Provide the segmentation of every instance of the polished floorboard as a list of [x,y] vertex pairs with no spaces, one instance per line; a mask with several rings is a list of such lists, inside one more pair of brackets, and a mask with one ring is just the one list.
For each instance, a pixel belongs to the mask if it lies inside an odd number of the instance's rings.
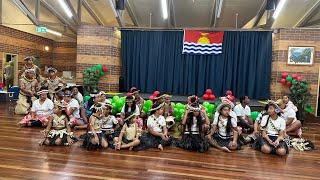
[[[75,144],[71,147],[48,147],[44,146],[40,147],[38,144],[42,137],[39,128],[20,128],[16,124],[22,116],[13,115],[11,105],[0,103],[0,179],[109,179],[206,179],[320,179],[320,151],[316,150],[308,152],[298,152],[293,149],[290,150],[290,154],[285,157],[279,157],[271,155],[265,155],[246,146],[239,151],[231,153],[227,153],[221,152],[215,149],[211,149],[206,153],[189,152],[176,148],[165,148],[162,153],[155,149],[138,152],[132,152],[127,150],[115,151],[111,149],[96,151],[88,151],[81,148],[79,143]],[[304,137],[310,140],[319,146],[320,134],[320,119],[307,120]],[[77,136],[84,132],[76,132]]]

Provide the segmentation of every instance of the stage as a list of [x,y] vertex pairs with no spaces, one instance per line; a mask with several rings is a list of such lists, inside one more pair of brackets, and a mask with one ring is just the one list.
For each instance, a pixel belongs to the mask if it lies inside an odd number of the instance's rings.
[[[0,104],[0,122],[0,179],[114,179],[197,179],[300,179],[319,179],[319,173],[320,151],[316,150],[309,152],[298,152],[292,149],[287,157],[279,157],[271,155],[265,155],[246,146],[239,151],[231,153],[224,153],[212,148],[208,152],[203,154],[194,152],[190,152],[175,148],[165,148],[162,153],[155,149],[138,152],[131,152],[126,150],[116,151],[110,149],[98,151],[87,151],[79,147],[79,142],[70,147],[48,147],[44,146],[40,147],[38,144],[42,137],[40,128],[19,128],[16,123],[23,117],[14,115],[8,110],[9,104]],[[307,119],[303,136],[319,146],[320,134],[320,124],[314,119]],[[77,136],[85,132],[83,131],[75,131]]]

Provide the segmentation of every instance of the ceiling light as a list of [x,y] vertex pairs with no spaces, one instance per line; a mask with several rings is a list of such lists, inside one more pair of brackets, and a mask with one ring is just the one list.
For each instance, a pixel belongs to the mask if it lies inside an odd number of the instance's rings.
[[54,35],[58,36],[62,36],[62,33],[49,29],[47,29],[47,32]]
[[273,18],[275,19],[279,16],[280,12],[284,6],[286,2],[286,0],[280,0],[278,4],[274,13],[273,14]]
[[163,19],[167,19],[168,17],[168,13],[167,0],[161,0],[162,13]]
[[63,9],[69,18],[71,18],[73,16],[71,11],[68,6],[65,2],[64,0],[58,0],[58,1],[60,5]]

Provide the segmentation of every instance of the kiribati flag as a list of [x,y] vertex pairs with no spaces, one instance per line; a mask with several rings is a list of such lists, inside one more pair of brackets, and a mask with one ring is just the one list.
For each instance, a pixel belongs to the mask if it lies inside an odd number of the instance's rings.
[[207,32],[192,30],[184,30],[183,49],[183,54],[189,54],[204,55],[217,54],[221,54],[222,52],[223,34],[225,33],[221,32]]

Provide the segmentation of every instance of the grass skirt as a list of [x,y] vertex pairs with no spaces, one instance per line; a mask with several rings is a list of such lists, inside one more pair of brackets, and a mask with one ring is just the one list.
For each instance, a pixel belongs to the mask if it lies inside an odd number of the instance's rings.
[[199,134],[184,134],[181,139],[181,140],[176,143],[177,147],[187,150],[192,151],[202,152],[206,152],[209,148],[209,145],[206,139]]
[[102,133],[97,133],[98,138],[99,140],[99,144],[92,144],[91,141],[94,137],[94,134],[92,133],[87,132],[86,134],[82,135],[83,139],[84,139],[83,142],[82,147],[88,150],[93,150],[100,149],[102,148],[101,143],[102,145],[102,139],[106,140],[107,141],[105,137],[104,138],[104,133],[100,132]]
[[[279,148],[285,148],[286,150],[287,155],[289,153],[289,149],[285,141],[280,141],[278,147],[274,147],[273,145],[269,144],[270,143],[263,138],[264,137],[259,136],[255,141],[252,146],[253,149],[261,151],[261,147],[265,144],[269,145],[269,146],[271,149],[271,154],[276,154],[276,150]],[[269,136],[269,139],[274,142],[277,138],[277,136]]]
[[163,147],[172,145],[172,144],[173,139],[170,136],[168,141],[166,141],[162,140],[162,138],[157,136],[155,136],[147,132],[142,134],[139,139],[140,140],[140,144],[137,146],[133,148],[133,150],[138,151],[147,149],[152,148],[158,148],[158,146],[160,143]]
[[[229,144],[232,140],[233,142],[233,140],[232,136],[231,138],[225,138],[227,139],[222,138],[216,133],[212,135],[212,139],[216,141],[219,146],[223,147],[227,147],[228,148],[229,146]],[[241,148],[242,143],[241,143],[239,139],[241,138],[238,138],[237,145],[237,150],[240,150]]]

